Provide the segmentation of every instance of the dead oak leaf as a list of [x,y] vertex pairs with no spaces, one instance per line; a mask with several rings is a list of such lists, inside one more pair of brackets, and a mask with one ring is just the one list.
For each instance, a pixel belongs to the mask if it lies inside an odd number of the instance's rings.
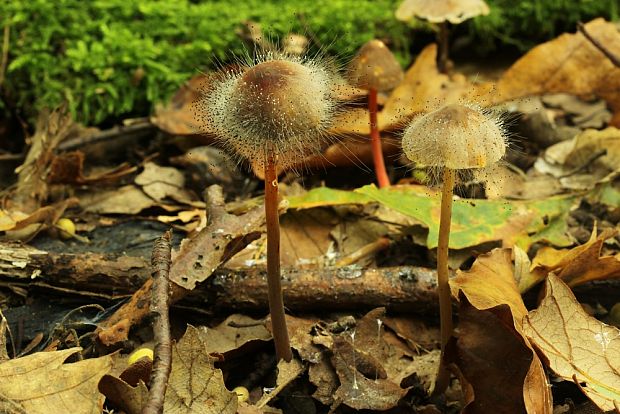
[[238,402],[237,394],[227,390],[224,384],[222,372],[214,367],[214,360],[207,351],[206,345],[197,328],[189,325],[184,335],[179,342],[173,345],[172,354],[172,368],[169,379],[164,404],[164,412],[171,414],[232,414],[236,413]]
[[524,321],[524,330],[530,340],[548,361],[548,366],[560,377],[569,381],[575,381],[583,392],[601,409],[605,411],[617,409],[620,404],[620,329],[607,325],[588,315],[577,301],[570,288],[552,273],[547,277],[545,297],[538,308],[530,312]]
[[97,385],[102,376],[109,372],[112,366],[111,357],[107,356],[89,359],[73,363],[62,363],[70,356],[80,351],[80,348],[71,348],[66,350],[51,352],[40,352],[28,356],[7,361],[0,364],[0,394],[3,400],[9,400],[29,414],[67,413],[84,414],[98,414],[102,412],[103,397],[97,389]]
[[[496,96],[497,100],[507,100],[525,96],[539,95],[547,93],[565,92],[577,95],[596,94],[607,102],[615,113],[611,123],[617,126],[620,121],[620,70],[580,32],[573,34],[563,34],[557,38],[533,48],[506,71],[498,83]],[[585,24],[585,29],[596,39],[616,55],[620,55],[620,33],[614,24],[599,18]]]

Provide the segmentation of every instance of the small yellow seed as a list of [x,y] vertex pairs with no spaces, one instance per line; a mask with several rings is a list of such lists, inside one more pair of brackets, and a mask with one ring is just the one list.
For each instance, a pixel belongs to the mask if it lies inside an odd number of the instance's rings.
[[57,221],[56,226],[59,230],[59,235],[61,239],[66,240],[71,238],[75,236],[76,231],[76,227],[72,220],[63,217]]
[[139,348],[129,355],[128,360],[128,364],[131,365],[138,361],[139,360],[145,357],[149,358],[152,362],[153,358],[153,350],[149,348],[143,347],[144,348]]
[[233,392],[237,394],[238,400],[240,402],[244,402],[248,400],[249,398],[249,393],[248,389],[242,386],[239,386],[235,388],[234,387]]

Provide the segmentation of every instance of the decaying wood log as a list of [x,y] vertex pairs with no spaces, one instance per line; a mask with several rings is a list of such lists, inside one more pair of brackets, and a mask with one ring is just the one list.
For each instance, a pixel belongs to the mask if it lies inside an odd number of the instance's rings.
[[[331,310],[344,309],[351,310],[384,306],[395,310],[426,313],[435,310],[435,271],[427,268],[409,266],[365,269],[352,266],[343,268],[302,269],[296,268],[283,269],[283,285],[286,307],[291,310]],[[16,243],[0,243],[0,285],[13,285],[27,288],[32,287],[61,291],[70,294],[111,299],[125,298],[140,289],[150,291],[150,266],[147,258],[93,254],[68,254],[50,253]],[[186,299],[188,304],[214,309],[267,310],[267,286],[265,268],[256,267],[241,269],[220,269],[204,283],[197,286]]]

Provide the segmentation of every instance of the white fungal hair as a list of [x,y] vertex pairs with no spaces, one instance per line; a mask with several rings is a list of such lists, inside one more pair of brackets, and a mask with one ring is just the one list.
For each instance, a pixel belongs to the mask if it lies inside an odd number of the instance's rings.
[[263,169],[268,156],[274,156],[280,169],[296,165],[308,155],[320,152],[336,110],[336,100],[333,94],[335,75],[322,60],[293,56],[277,52],[265,52],[252,63],[243,62],[238,69],[219,72],[210,79],[210,83],[195,105],[199,119],[216,137],[227,151],[241,159],[249,160],[256,168]]
[[507,146],[507,135],[501,118],[490,111],[479,108],[472,105],[451,104],[414,119],[403,132],[402,143],[403,152],[412,161],[419,165],[429,167],[445,167],[457,170],[474,169],[484,168],[498,162],[505,154]]

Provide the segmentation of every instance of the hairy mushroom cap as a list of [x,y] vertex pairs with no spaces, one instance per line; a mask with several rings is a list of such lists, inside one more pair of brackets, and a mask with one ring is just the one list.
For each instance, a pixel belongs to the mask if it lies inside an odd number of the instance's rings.
[[413,120],[409,126],[405,129],[402,141],[403,152],[412,161],[424,166],[433,167],[446,167],[457,170],[475,168],[483,168],[494,164],[504,156],[507,144],[506,135],[501,123],[500,119],[491,116],[476,108],[457,104],[451,104]]
[[325,133],[335,112],[335,100],[332,95],[333,74],[318,61],[279,55],[267,54],[256,65],[243,67],[239,71],[223,73],[213,80],[197,104],[197,108],[204,121],[213,131],[224,147],[236,155],[249,160],[255,167],[263,168],[267,156],[276,155],[280,167],[287,167],[295,164],[308,154],[320,150]]
[[404,0],[396,11],[396,19],[403,21],[409,21],[416,17],[435,23],[449,22],[453,24],[458,24],[464,21],[477,16],[489,14],[489,6],[482,0]]
[[392,53],[382,41],[378,40],[371,40],[362,46],[354,58],[349,65],[348,76],[350,83],[354,86],[365,90],[374,89],[378,91],[386,91],[394,88],[403,80],[403,71],[400,65]]

